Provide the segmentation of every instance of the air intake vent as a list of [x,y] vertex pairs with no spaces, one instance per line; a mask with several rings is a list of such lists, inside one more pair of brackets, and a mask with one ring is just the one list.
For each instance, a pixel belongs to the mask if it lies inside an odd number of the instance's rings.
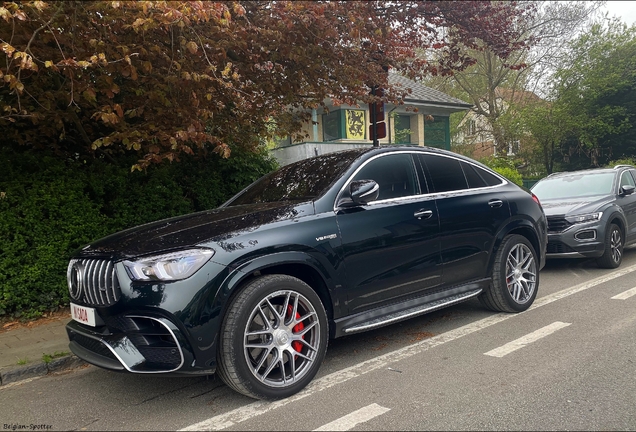
[[70,261],[67,273],[67,278],[70,296],[72,300],[93,306],[109,306],[115,304],[119,299],[121,295],[121,291],[113,263],[107,260],[85,259],[75,259]]
[[563,243],[561,242],[555,241],[553,242],[548,242],[547,248],[547,252],[548,254],[567,253],[571,253],[576,252],[575,250]]

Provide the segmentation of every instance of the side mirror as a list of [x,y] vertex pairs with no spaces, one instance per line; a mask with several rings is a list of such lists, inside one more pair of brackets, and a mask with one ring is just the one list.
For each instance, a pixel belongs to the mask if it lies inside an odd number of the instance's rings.
[[620,188],[620,194],[624,196],[629,195],[631,195],[636,189],[634,186],[630,185],[625,185]]
[[379,194],[379,185],[375,181],[371,180],[355,180],[357,181],[352,181],[349,187],[350,196],[354,204],[359,205],[365,205],[372,201],[376,200]]

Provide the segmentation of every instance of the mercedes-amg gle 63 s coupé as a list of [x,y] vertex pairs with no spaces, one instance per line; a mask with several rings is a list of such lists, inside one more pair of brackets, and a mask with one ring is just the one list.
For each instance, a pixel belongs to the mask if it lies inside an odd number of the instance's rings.
[[271,400],[290,396],[305,387],[315,376],[323,360],[329,339],[366,331],[478,297],[484,306],[495,311],[519,312],[531,307],[539,287],[539,271],[544,266],[547,237],[546,218],[537,198],[476,161],[446,151],[423,147],[396,146],[349,150],[310,158],[284,167],[259,179],[217,209],[171,218],[125,230],[89,244],[74,255],[67,268],[73,320],[67,325],[71,351],[86,361],[106,369],[143,374],[217,374],[234,390],[252,397]]

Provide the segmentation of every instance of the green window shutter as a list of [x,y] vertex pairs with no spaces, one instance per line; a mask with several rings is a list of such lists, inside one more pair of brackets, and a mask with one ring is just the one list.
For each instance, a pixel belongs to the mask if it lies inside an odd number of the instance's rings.
[[449,117],[435,116],[433,120],[425,120],[424,129],[424,144],[427,146],[440,148],[450,150],[450,126]]
[[342,120],[343,114],[343,110],[335,110],[327,114],[323,114],[323,141],[325,142],[340,139],[343,137],[344,129],[344,125]]
[[395,118],[395,122],[394,126],[395,132],[395,144],[411,144],[411,132],[410,128],[411,122],[411,116],[405,115],[397,115]]

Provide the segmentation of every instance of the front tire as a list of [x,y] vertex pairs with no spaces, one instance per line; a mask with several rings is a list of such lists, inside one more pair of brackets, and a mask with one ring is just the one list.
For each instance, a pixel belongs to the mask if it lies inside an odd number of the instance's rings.
[[539,274],[536,256],[533,246],[524,236],[513,234],[505,237],[495,256],[492,275],[492,283],[488,290],[479,296],[480,302],[489,309],[500,312],[521,312],[527,310],[532,304],[536,297],[539,284]]
[[258,399],[275,400],[291,396],[301,390],[314,378],[325,356],[328,340],[328,321],[322,302],[313,289],[299,279],[285,275],[266,275],[249,282],[231,302],[222,325],[218,358],[218,371],[221,378],[228,386],[243,394]]
[[597,265],[602,268],[614,269],[619,267],[622,261],[623,255],[623,248],[622,233],[619,227],[615,224],[610,224],[605,234],[604,244],[605,246],[604,253],[601,257],[597,259]]

